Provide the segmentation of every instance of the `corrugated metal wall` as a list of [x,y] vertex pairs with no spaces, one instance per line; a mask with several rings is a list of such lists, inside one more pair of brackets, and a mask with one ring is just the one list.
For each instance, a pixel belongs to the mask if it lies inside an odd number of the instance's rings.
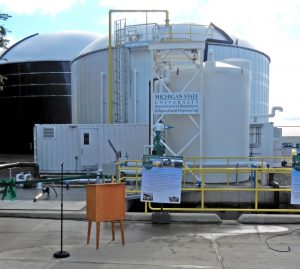
[[[144,124],[121,124],[111,125],[81,124],[77,125],[65,124],[60,125],[35,125],[35,160],[40,166],[41,172],[49,172],[56,173],[60,171],[60,166],[62,159],[64,162],[64,168],[65,172],[83,172],[87,166],[83,164],[83,150],[82,146],[83,141],[81,135],[83,129],[86,133],[89,130],[97,130],[97,139],[96,160],[92,160],[91,167],[94,168],[94,163],[97,163],[97,169],[102,168],[102,163],[107,163],[115,161],[115,155],[108,143],[108,140],[111,140],[117,150],[122,152],[122,158],[125,159],[125,154],[131,159],[141,159],[144,151],[144,145],[148,144],[148,125]],[[52,130],[53,134],[47,136],[47,130]]]
[[[76,170],[76,161],[75,156],[78,156],[79,152],[79,136],[77,128],[71,128],[70,125],[59,125],[46,124],[42,125],[35,125],[34,131],[35,141],[34,150],[34,154],[35,160],[40,166],[41,171],[52,171],[59,172],[61,160],[64,164],[65,170]],[[53,129],[53,137],[45,137],[44,133],[46,129]]]
[[[148,123],[149,119],[149,82],[151,79],[152,72],[151,69],[151,64],[150,51],[145,49],[141,49],[139,50],[135,50],[131,52],[130,66],[131,72],[131,85],[130,85],[128,106],[130,122],[137,123]],[[136,108],[134,112],[134,107]]]
[[[71,65],[72,79],[72,123],[77,124],[83,124],[88,123],[101,124],[108,123],[108,66],[108,54],[107,50],[103,50],[86,55],[75,60]],[[149,116],[149,82],[151,74],[150,51],[142,48],[130,52],[129,71],[128,94],[126,100],[127,110],[127,116],[129,123],[147,123]],[[113,105],[116,105],[116,100],[114,100]]]
[[107,68],[108,64],[108,56],[107,51],[101,51],[82,57],[73,62],[71,66],[72,78],[72,123],[90,123],[99,124],[108,123],[108,72]]

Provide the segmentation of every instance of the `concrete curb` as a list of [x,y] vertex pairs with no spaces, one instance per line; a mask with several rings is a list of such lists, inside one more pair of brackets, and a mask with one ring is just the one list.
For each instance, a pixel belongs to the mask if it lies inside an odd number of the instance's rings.
[[[41,211],[15,210],[0,210],[0,217],[24,218],[48,219],[60,219],[61,216],[60,211]],[[126,221],[151,221],[153,216],[149,213],[145,214],[146,213],[126,213],[125,218]],[[85,210],[83,211],[64,211],[63,215],[64,219],[69,220],[86,220],[86,214]]]
[[146,213],[130,212],[126,212],[125,216],[125,220],[128,221],[144,221],[151,222],[152,220],[152,214],[150,213]]
[[214,213],[200,213],[202,214],[196,213],[171,213],[170,216],[170,221],[173,222],[182,222],[187,223],[185,222],[198,223],[208,223],[217,224],[222,223],[222,221],[218,215]]
[[275,214],[242,214],[238,219],[239,222],[243,224],[296,224],[300,223],[300,215],[290,214],[292,215],[286,214],[279,215]]
[[[250,224],[300,224],[300,215],[292,214],[243,214],[233,223]],[[217,214],[213,213],[174,213],[170,213],[170,223],[190,223],[207,224],[209,223],[214,224],[218,224],[222,223],[226,224],[229,222],[221,219]],[[55,210],[51,211],[30,210],[0,210],[0,217],[21,218],[46,219],[60,219],[60,211]],[[148,222],[152,222],[152,213],[127,212],[125,216],[125,221]],[[70,211],[64,210],[64,220],[75,220],[82,221],[86,220],[86,214],[85,210],[79,211]]]
[[[195,213],[170,213],[170,221],[172,222],[193,223],[222,223],[222,221],[217,214],[211,213],[203,213],[199,214]],[[152,213],[139,213],[130,212],[126,213],[126,221],[152,221]]]
[[[194,213],[171,213],[170,216],[171,222],[194,223],[222,223],[222,221],[217,214],[209,213],[204,213],[200,214]],[[0,217],[30,218],[43,219],[60,219],[60,211],[37,211],[15,210],[0,210]],[[152,222],[152,213],[145,213],[127,212],[125,218],[126,221],[139,221]],[[64,219],[69,220],[86,220],[86,211],[64,211]]]
[[[1,210],[0,213],[0,217],[24,218],[48,219],[60,219],[61,216],[60,211],[35,211],[17,210],[11,211],[5,210]],[[86,218],[86,213],[84,212],[73,211],[67,212],[69,211],[64,211],[63,217],[67,220],[85,220]]]

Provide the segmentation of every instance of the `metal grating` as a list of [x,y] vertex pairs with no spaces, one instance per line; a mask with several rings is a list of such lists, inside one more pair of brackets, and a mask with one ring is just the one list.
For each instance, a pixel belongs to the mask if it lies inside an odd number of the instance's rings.
[[43,131],[43,137],[46,138],[54,138],[55,133],[54,131],[54,127],[50,127],[52,128],[44,128]]

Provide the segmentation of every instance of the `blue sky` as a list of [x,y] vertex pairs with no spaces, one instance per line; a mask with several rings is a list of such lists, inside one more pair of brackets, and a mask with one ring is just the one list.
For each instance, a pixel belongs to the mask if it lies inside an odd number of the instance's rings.
[[[0,13],[9,13],[12,17],[4,25],[11,30],[9,37],[13,43],[29,35],[36,33],[44,33],[71,30],[79,30],[95,32],[102,36],[108,35],[108,9],[168,9],[170,13],[170,23],[176,23],[183,22],[187,23],[192,22],[202,24],[214,23],[228,33],[246,40],[251,43],[258,49],[269,55],[271,59],[270,72],[270,106],[280,106],[284,107],[284,112],[280,113],[272,120],[277,125],[300,125],[300,110],[299,106],[300,94],[299,72],[300,54],[300,0],[253,0],[249,1],[237,0],[187,0],[183,1],[169,0],[153,0],[149,1],[135,0],[22,0],[0,0]],[[144,17],[123,14],[113,19],[127,16],[129,24],[145,21]],[[147,18],[151,21],[162,23],[163,19],[162,14]],[[300,128],[296,128],[291,134],[300,135]]]
[[[8,12],[12,17],[5,24],[7,28],[11,30],[11,35],[15,41],[17,41],[29,35],[36,33],[44,33],[61,31],[72,30],[80,30],[100,33],[104,35],[106,30],[101,25],[99,19],[101,14],[105,14],[105,12],[101,10],[98,1],[86,1],[81,3],[80,1],[71,1],[75,3],[67,7],[67,5],[64,10],[52,9],[40,6],[37,6],[31,10],[22,12],[23,11],[14,12],[13,8],[10,9],[11,4],[4,4],[7,2],[11,2],[10,0],[8,1],[0,1],[0,8],[1,12]],[[46,1],[37,1],[40,2],[48,2]],[[24,1],[24,3],[28,3],[28,1]],[[17,0],[12,2],[18,2]]]

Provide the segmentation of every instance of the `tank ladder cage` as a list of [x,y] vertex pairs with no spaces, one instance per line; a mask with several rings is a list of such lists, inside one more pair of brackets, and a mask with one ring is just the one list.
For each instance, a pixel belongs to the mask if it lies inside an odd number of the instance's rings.
[[122,19],[114,21],[114,38],[115,36],[114,42],[115,48],[113,52],[113,62],[114,60],[113,69],[113,78],[114,78],[113,82],[114,86],[113,99],[113,107],[114,123],[124,123],[128,121],[128,108],[127,101],[128,85],[129,81],[128,76],[128,69],[129,71],[128,64],[129,60],[128,49],[123,45],[125,41],[126,36],[125,38],[126,19]]
[[[108,90],[109,108],[109,123],[119,122],[120,123],[127,122],[127,110],[126,95],[122,96],[123,92],[122,85],[125,85],[125,94],[127,93],[129,86],[129,80],[125,81],[121,81],[115,80],[115,74],[123,70],[113,69],[113,63],[112,32],[112,14],[119,13],[146,13],[146,24],[148,24],[148,18],[147,20],[148,13],[165,13],[165,25],[168,26],[169,24],[169,14],[168,10],[132,10],[128,9],[124,10],[112,9],[109,12],[109,33],[108,56],[108,84],[109,92]],[[125,41],[126,37],[125,33],[126,23],[126,19],[118,21],[114,24],[115,30],[115,40],[114,45],[120,49],[124,48]],[[128,68],[128,59],[123,67],[125,78],[125,80],[128,75],[130,68]],[[116,86],[119,87],[114,93],[113,90]],[[124,115],[124,111],[126,116],[121,116]],[[128,55],[128,50],[126,54]],[[123,106],[119,109],[117,108]],[[112,116],[114,115],[116,119]],[[125,58],[126,61],[126,55]]]

